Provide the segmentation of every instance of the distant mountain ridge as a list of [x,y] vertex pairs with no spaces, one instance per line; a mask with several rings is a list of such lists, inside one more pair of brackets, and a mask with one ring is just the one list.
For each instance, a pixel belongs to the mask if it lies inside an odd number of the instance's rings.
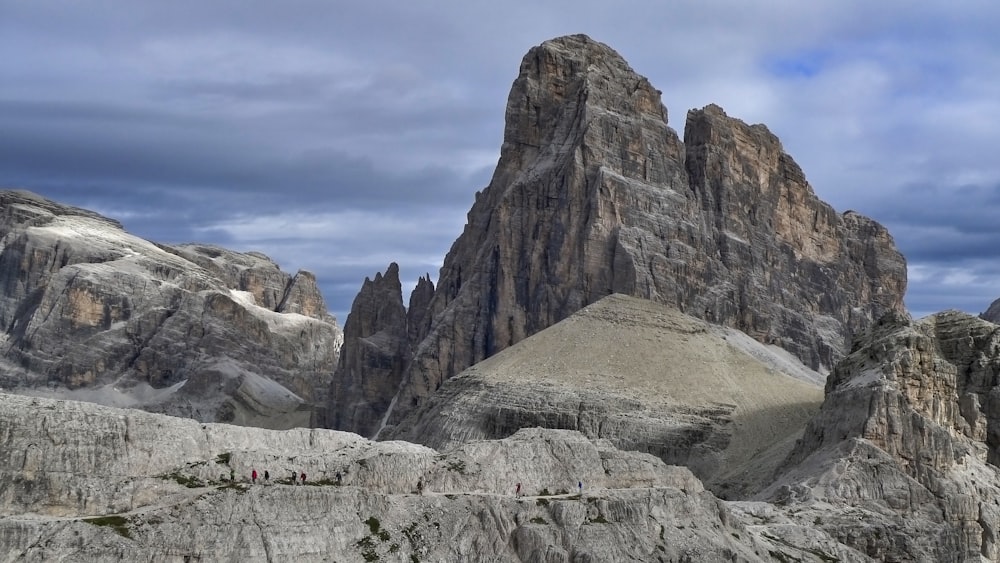
[[92,212],[56,203],[25,191],[0,191],[0,365],[0,386],[56,396],[74,397],[119,406],[133,406],[210,421],[282,427],[315,424],[324,405],[343,334],[328,312],[313,275],[305,270],[290,276],[262,253],[239,253],[208,245],[159,245],[128,234],[119,223]]
[[[739,329],[760,341],[787,349],[811,368],[825,373],[845,354],[851,341],[886,311],[902,311],[906,280],[906,263],[884,226],[855,212],[838,213],[816,197],[798,166],[764,125],[747,125],[714,106],[688,112],[683,141],[668,124],[660,93],[610,48],[581,34],[549,40],[527,53],[509,94],[501,156],[489,186],[477,195],[464,231],[446,255],[436,287],[425,281],[408,311],[396,295],[397,313],[378,324],[349,317],[347,323],[369,328],[347,336],[331,396],[332,426],[372,436],[381,426],[397,424],[452,376],[614,292],[671,305],[692,316]],[[354,362],[379,334],[379,357]],[[338,382],[364,380],[365,390]],[[371,293],[361,292],[357,303],[367,303]],[[358,315],[375,309],[368,305],[357,307]],[[396,366],[383,377],[385,365]]]

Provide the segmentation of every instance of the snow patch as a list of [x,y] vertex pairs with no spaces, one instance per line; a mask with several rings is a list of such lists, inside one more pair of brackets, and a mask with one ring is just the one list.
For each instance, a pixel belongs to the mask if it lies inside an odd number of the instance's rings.
[[306,325],[323,322],[313,318],[296,313],[281,313],[259,306],[251,293],[246,291],[229,290],[230,297],[237,303],[241,305],[257,318],[265,321],[272,332],[279,331],[296,331]]

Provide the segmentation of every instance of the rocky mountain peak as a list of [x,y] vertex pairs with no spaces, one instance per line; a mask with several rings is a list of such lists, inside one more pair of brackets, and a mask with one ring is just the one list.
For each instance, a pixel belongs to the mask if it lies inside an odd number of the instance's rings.
[[387,410],[402,377],[410,351],[407,328],[407,312],[403,305],[398,265],[392,262],[384,273],[378,272],[373,279],[366,278],[358,295],[355,299],[344,327],[345,342],[350,344],[342,348],[331,390],[329,423],[335,427],[352,427],[360,434],[371,435],[376,432],[383,413]]
[[[422,338],[401,363],[408,366],[397,392],[378,398],[378,404],[396,404],[388,422],[396,422],[450,377],[611,293],[621,293],[674,306],[687,314],[740,329],[760,341],[781,346],[815,369],[826,372],[845,353],[851,339],[887,310],[901,309],[906,277],[905,262],[884,227],[854,214],[842,216],[818,199],[799,168],[766,126],[745,124],[714,105],[688,113],[684,142],[670,126],[658,91],[608,46],[579,35],[550,40],[528,51],[508,97],[504,143],[491,183],[476,197],[464,231],[446,256],[421,326],[409,330]],[[344,350],[357,345],[348,336]]]
[[132,406],[212,421],[279,427],[315,424],[313,413],[326,407],[330,378],[342,340],[340,329],[327,311],[313,275],[303,271],[292,277],[264,254],[235,252],[209,244],[162,245],[131,235],[116,221],[22,191],[0,191],[0,386],[30,393],[47,393],[121,406]]

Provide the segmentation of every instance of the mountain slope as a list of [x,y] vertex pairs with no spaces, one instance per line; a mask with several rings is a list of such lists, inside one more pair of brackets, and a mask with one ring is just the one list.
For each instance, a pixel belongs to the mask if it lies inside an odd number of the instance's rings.
[[126,233],[120,224],[88,211],[62,205],[26,192],[0,191],[0,316],[2,363],[0,386],[26,392],[79,398],[124,406],[134,406],[207,420],[282,427],[308,424],[325,404],[329,381],[342,340],[341,331],[327,311],[312,274],[302,271],[291,277],[267,257],[257,253],[242,254],[207,245],[160,246]]
[[797,379],[775,368],[783,358],[772,349],[756,343],[735,330],[708,324],[661,304],[617,294],[591,304],[566,319],[481,362],[448,381],[388,436],[446,450],[470,440],[504,438],[520,429],[537,426],[577,430],[592,438],[607,438],[619,448],[652,453],[669,463],[687,466],[718,495],[745,496],[764,487],[822,401],[821,376],[800,365]]

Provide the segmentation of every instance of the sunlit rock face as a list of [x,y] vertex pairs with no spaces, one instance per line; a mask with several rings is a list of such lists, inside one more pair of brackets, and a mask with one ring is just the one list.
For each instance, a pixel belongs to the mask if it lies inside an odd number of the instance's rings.
[[209,245],[160,245],[129,235],[118,223],[88,211],[56,203],[26,192],[0,191],[0,326],[3,330],[1,387],[27,392],[71,397],[190,416],[207,421],[224,420],[236,423],[280,427],[310,424],[324,405],[343,334],[328,313],[312,273],[288,275],[263,254],[234,252]]
[[[395,425],[452,376],[612,293],[621,293],[674,306],[687,314],[740,330],[761,342],[786,348],[811,368],[825,373],[845,353],[851,341],[885,311],[901,310],[906,281],[905,262],[883,226],[854,212],[838,213],[815,196],[803,173],[764,125],[747,125],[713,105],[687,113],[683,140],[669,125],[659,92],[609,47],[580,34],[547,41],[525,55],[508,99],[501,157],[489,186],[477,195],[464,231],[447,254],[433,295],[420,297],[422,313],[406,331],[421,338],[411,343],[400,386],[387,385],[386,395],[370,400],[359,391],[346,402],[373,404],[373,419],[380,419],[389,404],[394,405],[387,422]],[[372,419],[337,427],[361,430],[377,425]]]
[[762,497],[784,504],[799,521],[822,522],[822,528],[848,545],[882,561],[997,561],[1000,557],[996,531],[1000,528],[1000,448],[1000,326],[952,310],[914,321],[902,314],[887,314],[836,368],[827,381],[825,402],[788,460],[779,480]]
[[[0,544],[12,559],[27,561],[165,561],[182,560],[295,561],[733,561],[769,561],[772,553],[798,555],[800,551],[755,536],[686,469],[665,465],[653,456],[617,450],[604,441],[592,441],[572,431],[524,430],[505,440],[470,443],[447,454],[404,442],[371,442],[355,434],[319,429],[270,430],[215,424],[87,404],[0,394]],[[814,537],[837,556],[846,554],[828,536]]]

